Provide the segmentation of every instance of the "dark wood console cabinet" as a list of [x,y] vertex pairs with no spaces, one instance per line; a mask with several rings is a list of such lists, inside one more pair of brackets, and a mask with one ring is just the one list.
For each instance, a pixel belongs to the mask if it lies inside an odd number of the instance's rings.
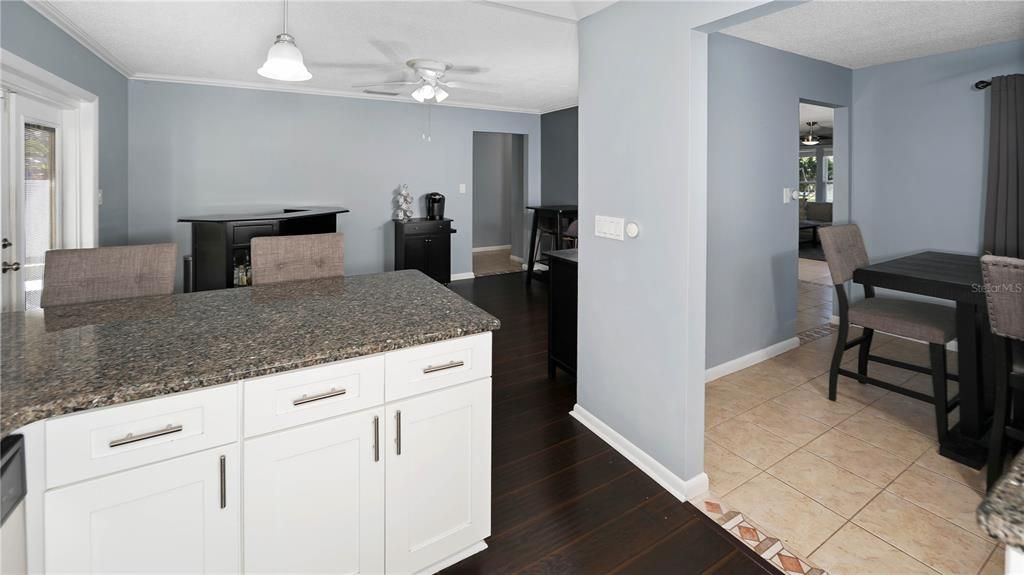
[[348,213],[348,209],[336,207],[315,207],[311,208],[290,208],[245,214],[220,215],[180,218],[178,222],[191,224],[192,239],[191,270],[186,269],[185,291],[200,291],[234,287],[234,270],[237,260],[248,261],[250,239],[255,237],[266,236],[332,233],[337,231],[337,214]]
[[549,304],[548,369],[549,377],[555,377],[556,366],[575,376],[577,365],[578,274],[578,249],[567,249],[547,252],[543,255],[548,256],[549,276]]
[[438,220],[431,220],[424,218],[413,218],[406,221],[393,220],[395,228],[395,270],[417,269],[441,283],[448,284],[451,279],[451,235],[457,231],[451,228],[452,220],[448,219]]

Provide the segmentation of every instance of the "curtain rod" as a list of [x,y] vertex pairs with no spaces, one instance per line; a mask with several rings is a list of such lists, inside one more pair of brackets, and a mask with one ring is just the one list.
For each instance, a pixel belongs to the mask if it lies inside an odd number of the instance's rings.
[[982,80],[982,81],[975,82],[974,87],[979,90],[982,90],[991,86],[991,82],[989,81]]

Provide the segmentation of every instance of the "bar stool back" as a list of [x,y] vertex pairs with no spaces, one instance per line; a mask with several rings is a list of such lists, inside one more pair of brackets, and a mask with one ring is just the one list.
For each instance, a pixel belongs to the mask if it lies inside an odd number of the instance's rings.
[[147,296],[172,294],[174,290],[174,276],[177,260],[177,246],[173,243],[76,249],[59,249],[46,252],[42,293],[40,305],[44,308],[49,307]]
[[996,378],[993,424],[990,433],[990,439],[987,484],[990,490],[1002,473],[1006,455],[1007,436],[1018,444],[1024,441],[1024,418],[1020,417],[1024,410],[1024,328],[1024,260],[1013,258],[987,255],[982,257],[981,262],[989,318],[994,340],[994,351]]

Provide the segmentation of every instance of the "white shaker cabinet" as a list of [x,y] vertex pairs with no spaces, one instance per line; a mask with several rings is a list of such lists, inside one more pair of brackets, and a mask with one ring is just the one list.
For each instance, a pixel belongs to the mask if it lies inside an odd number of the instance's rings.
[[384,506],[385,476],[383,446],[383,409],[377,408],[247,440],[244,449],[245,572],[250,573],[384,573]]
[[239,462],[237,445],[229,445],[94,479],[49,491],[45,495],[45,567],[47,573],[235,573],[240,571],[240,517]]
[[386,405],[387,438],[386,474],[387,544],[386,564],[388,573],[417,573],[466,550],[490,535],[491,381],[487,378]]

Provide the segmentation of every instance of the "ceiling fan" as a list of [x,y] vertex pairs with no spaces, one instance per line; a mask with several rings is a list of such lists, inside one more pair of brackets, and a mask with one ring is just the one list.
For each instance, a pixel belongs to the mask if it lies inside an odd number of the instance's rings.
[[[449,97],[448,89],[468,89],[469,87],[465,82],[446,80],[446,74],[454,69],[453,64],[427,59],[412,59],[405,62],[405,65],[415,73],[416,78],[411,80],[390,81],[371,83],[354,84],[353,87],[375,92],[381,93],[379,89],[393,89],[406,86],[418,86],[411,92],[411,97],[418,102],[434,101],[439,104]],[[479,93],[479,90],[472,90]]]

